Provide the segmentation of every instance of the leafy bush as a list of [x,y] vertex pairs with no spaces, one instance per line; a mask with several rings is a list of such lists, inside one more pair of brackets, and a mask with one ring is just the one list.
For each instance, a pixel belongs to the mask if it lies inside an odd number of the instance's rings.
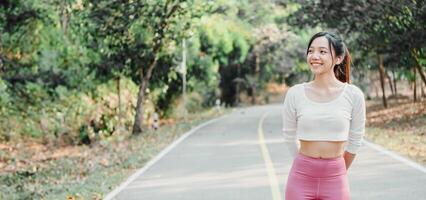
[[13,137],[31,137],[46,142],[55,142],[59,144],[81,144],[105,138],[118,133],[119,121],[121,117],[122,132],[128,133],[133,123],[134,111],[136,103],[136,95],[139,87],[129,79],[122,79],[121,84],[121,115],[119,115],[118,102],[118,98],[116,88],[116,82],[113,80],[95,87],[94,91],[90,93],[83,93],[76,90],[70,90],[63,86],[59,86],[54,89],[52,94],[48,94],[47,90],[39,84],[33,83],[26,84],[25,89],[26,96],[32,97],[32,104],[28,104],[26,100],[16,100],[13,105],[9,103],[11,101],[7,92],[5,84],[0,83],[0,101],[1,105],[0,120],[0,140],[9,140]]

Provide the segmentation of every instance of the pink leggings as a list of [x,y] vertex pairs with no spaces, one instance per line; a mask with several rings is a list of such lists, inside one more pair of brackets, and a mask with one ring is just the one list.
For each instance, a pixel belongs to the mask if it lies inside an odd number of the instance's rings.
[[309,157],[299,153],[294,160],[288,177],[286,190],[285,191],[285,200],[348,200],[350,199],[347,175],[344,158],[342,157],[328,159],[324,159]]

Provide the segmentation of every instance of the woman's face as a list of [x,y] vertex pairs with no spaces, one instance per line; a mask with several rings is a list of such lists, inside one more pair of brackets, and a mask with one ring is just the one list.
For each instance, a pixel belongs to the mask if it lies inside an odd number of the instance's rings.
[[[326,37],[322,36],[322,37],[315,38],[312,42],[308,50],[307,55],[307,62],[311,70],[314,74],[320,74],[330,72],[337,61],[339,63],[340,58],[335,58],[333,63],[332,55],[336,55],[335,54],[334,50],[329,48],[329,43]],[[333,51],[333,54],[331,54],[331,51]]]

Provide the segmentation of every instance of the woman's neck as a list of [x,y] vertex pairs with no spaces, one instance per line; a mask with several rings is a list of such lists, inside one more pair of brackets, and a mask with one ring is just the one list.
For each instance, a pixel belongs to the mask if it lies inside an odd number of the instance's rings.
[[311,84],[316,87],[321,88],[328,88],[339,87],[344,84],[335,77],[334,73],[326,73],[328,74],[323,73],[325,74],[315,75],[315,77]]

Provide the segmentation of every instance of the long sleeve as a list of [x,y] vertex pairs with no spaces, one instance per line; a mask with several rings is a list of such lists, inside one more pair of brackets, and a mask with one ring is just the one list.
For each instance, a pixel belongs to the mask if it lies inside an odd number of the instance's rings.
[[350,127],[349,131],[348,142],[346,146],[346,151],[353,154],[356,154],[362,144],[365,131],[366,112],[365,99],[365,98],[363,93],[359,88],[355,87],[353,93],[353,98],[354,102],[351,115],[352,115],[352,117],[350,123]]
[[296,135],[297,122],[296,121],[296,111],[295,102],[294,87],[293,87],[289,89],[288,89],[285,97],[282,116],[283,118],[283,127],[282,129],[284,137],[284,142],[291,156],[295,157],[298,152],[298,143]]

